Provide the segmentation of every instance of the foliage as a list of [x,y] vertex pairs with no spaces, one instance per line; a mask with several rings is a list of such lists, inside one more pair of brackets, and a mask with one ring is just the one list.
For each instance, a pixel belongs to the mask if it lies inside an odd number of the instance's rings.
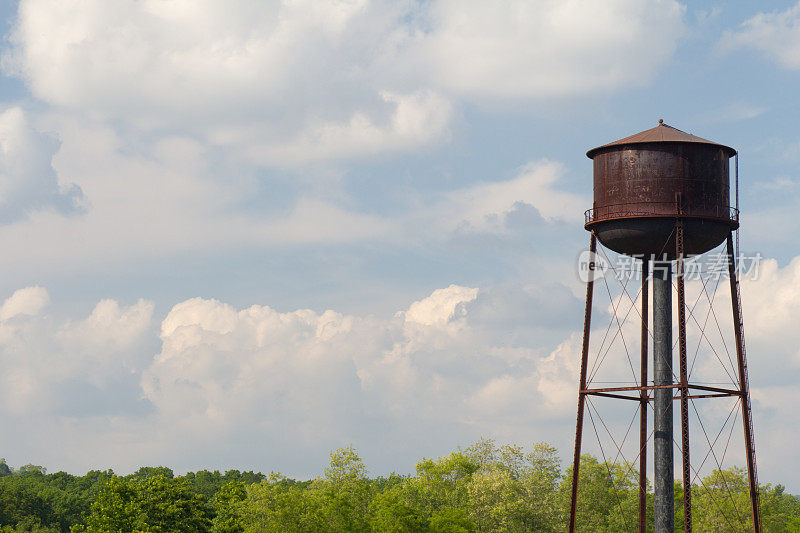
[[[598,533],[628,531],[635,531],[638,512],[638,473],[627,463],[602,463],[590,455],[582,455],[579,474],[578,506],[576,516],[576,529],[580,531],[592,531]],[[570,503],[570,494],[572,483],[572,469],[568,468],[561,482],[559,489],[560,502],[565,516]]]
[[246,485],[242,481],[236,480],[226,482],[214,495],[213,503],[216,511],[216,515],[213,520],[213,531],[220,533],[242,533],[244,530],[242,523],[241,504],[247,497]]
[[[351,446],[331,452],[329,465],[317,479],[299,482],[274,472],[268,476],[252,472],[203,470],[178,476],[168,467],[143,467],[129,476],[117,476],[111,471],[91,471],[82,477],[64,473],[47,474],[44,468],[30,464],[15,470],[0,459],[0,533],[22,532],[169,533],[375,532],[402,533],[554,532],[566,530],[571,488],[571,469],[563,470],[556,449],[544,443],[536,444],[528,452],[516,445],[499,446],[490,440],[482,440],[472,446],[435,459],[423,459],[416,464],[415,474],[370,478],[363,460]],[[581,458],[577,531],[608,532],[635,531],[638,511],[638,473],[632,464],[602,462],[588,454]],[[738,467],[710,473],[692,486],[694,532],[738,532],[752,529],[746,472]],[[765,532],[800,532],[800,499],[787,493],[783,485],[761,485],[760,500]],[[676,531],[683,531],[682,486],[675,482]],[[652,522],[652,493],[648,493],[648,515]]]
[[[714,471],[693,487],[692,498],[692,516],[693,530],[700,532],[736,532],[744,530],[752,530],[752,523],[749,490],[746,471],[741,468],[735,467],[730,469]],[[759,487],[759,498],[764,530],[772,532],[800,532],[800,500],[796,497],[786,494],[782,485],[773,486],[768,484]]]
[[193,492],[187,480],[168,478],[161,474],[137,479],[112,478],[91,507],[91,513],[86,520],[85,526],[77,525],[71,530],[76,532],[87,531],[102,533],[169,533],[202,533],[210,530],[213,512],[201,496]]
[[12,474],[12,472],[10,468],[7,464],[5,458],[0,458],[0,477],[7,476]]

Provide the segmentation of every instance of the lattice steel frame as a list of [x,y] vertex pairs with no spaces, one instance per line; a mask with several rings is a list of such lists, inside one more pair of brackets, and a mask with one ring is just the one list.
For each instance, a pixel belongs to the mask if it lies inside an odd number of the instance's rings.
[[[583,339],[580,366],[580,378],[573,464],[569,525],[568,532],[575,533],[581,447],[586,396],[596,396],[640,402],[639,469],[639,487],[638,528],[641,533],[646,532],[646,503],[647,491],[646,464],[647,438],[647,405],[650,400],[649,391],[666,388],[679,389],[679,395],[673,399],[681,402],[681,420],[683,499],[685,532],[690,533],[692,529],[691,512],[691,469],[689,453],[688,400],[699,398],[738,397],[741,402],[749,488],[754,533],[762,532],[750,396],[741,307],[740,287],[737,277],[732,232],[728,234],[726,241],[739,382],[739,389],[731,389],[694,384],[688,381],[686,358],[686,334],[683,245],[683,220],[679,215],[675,221],[678,306],[679,354],[680,374],[679,381],[671,385],[647,385],[648,349],[648,295],[649,265],[646,259],[642,263],[641,354],[640,381],[639,386],[600,388],[587,388],[587,372],[594,280],[594,265],[590,265],[586,293]],[[597,250],[597,238],[591,231],[590,244],[591,257],[594,258]],[[623,393],[639,392],[637,396]]]

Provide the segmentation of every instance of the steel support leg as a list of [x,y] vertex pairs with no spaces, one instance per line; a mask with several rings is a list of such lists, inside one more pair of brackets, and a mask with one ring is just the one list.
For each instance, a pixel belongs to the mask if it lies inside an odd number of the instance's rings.
[[740,293],[736,272],[732,233],[727,237],[727,249],[733,318],[736,342],[736,347],[741,401],[745,443],[747,460],[748,476],[753,524],[753,532],[758,533],[762,532],[758,489],[758,485],[751,409],[747,367],[742,318]]
[[683,220],[678,219],[676,225],[676,264],[679,346],[680,387],[681,395],[680,403],[681,409],[681,414],[683,493],[684,529],[686,533],[691,533],[692,529],[691,500],[691,479],[689,435],[688,386],[686,346],[686,334],[684,268]]
[[[589,344],[594,277],[594,263],[589,266],[586,294],[584,327],[580,369],[580,382],[578,394],[578,404],[572,479],[571,498],[569,524],[569,532],[574,533],[576,522],[577,501],[583,420],[585,399],[586,380]],[[590,238],[590,249],[592,262],[596,251],[596,237],[593,231]]]
[[[674,533],[674,484],[673,439],[673,388],[654,389],[654,443],[654,520],[656,533]],[[653,358],[654,385],[673,385],[672,362],[672,266],[670,261],[658,261],[653,264],[653,329],[654,335]]]
[[[640,422],[639,447],[639,533],[646,533],[647,495],[647,479],[646,475],[647,453],[647,425],[648,395],[646,389],[641,389],[640,394]],[[640,383],[642,387],[647,387],[648,369],[648,304],[649,260],[645,257],[642,261],[642,280],[641,295],[642,301],[641,324],[641,342]]]

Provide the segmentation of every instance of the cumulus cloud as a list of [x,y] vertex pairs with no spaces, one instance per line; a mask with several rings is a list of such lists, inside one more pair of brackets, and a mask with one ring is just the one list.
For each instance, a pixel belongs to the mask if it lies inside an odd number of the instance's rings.
[[477,0],[443,0],[432,3],[429,15],[432,29],[423,40],[422,47],[430,59],[431,74],[436,83],[458,94],[481,99],[561,97],[615,89],[622,86],[647,84],[672,56],[679,37],[684,33],[683,6],[673,1],[642,2],[621,0],[607,2],[542,0],[538,1],[506,0],[488,3]]
[[[800,332],[796,326],[796,318],[800,309],[800,257],[796,257],[782,267],[774,258],[760,261],[758,269],[741,281],[741,288],[750,384],[754,407],[755,435],[760,471],[777,480],[785,475],[785,467],[792,453],[786,443],[787,428],[796,427],[798,422],[797,410],[793,408],[795,399],[800,397]],[[730,308],[729,288],[722,286],[718,298],[723,313]],[[724,331],[731,337],[729,314],[725,313],[722,317]],[[787,481],[795,486],[799,481]]]
[[547,222],[568,220],[574,222],[582,220],[581,215],[590,201],[582,196],[559,190],[558,183],[564,178],[565,170],[561,163],[544,159],[525,164],[513,178],[491,182],[481,182],[446,193],[432,211],[439,217],[435,224],[444,231],[450,232],[456,230],[481,233],[505,234],[512,230],[517,223],[534,226]]
[[449,129],[452,113],[452,107],[449,101],[430,91],[402,95],[386,92],[381,93],[382,100],[394,108],[384,124],[376,124],[373,118],[361,111],[355,112],[347,122],[321,122],[313,124],[301,132],[299,137],[285,144],[279,143],[253,146],[245,150],[245,155],[251,160],[264,164],[289,165],[318,160],[332,160],[345,159],[358,155],[368,155],[429,146],[444,140],[449,136]]
[[23,78],[36,96],[60,108],[88,112],[104,117],[120,119],[142,131],[182,128],[215,145],[227,146],[259,163],[286,165],[331,158],[336,159],[418,147],[447,136],[451,108],[448,101],[420,85],[404,91],[375,75],[374,63],[399,32],[400,9],[390,3],[342,0],[334,2],[235,1],[169,2],[88,2],[70,7],[47,0],[23,0],[11,39],[15,46],[2,59],[5,70]]
[[[43,287],[28,287],[17,291],[5,301],[0,309],[0,365],[4,371],[0,374],[0,403],[4,412],[16,415],[29,415],[39,413],[65,412],[75,416],[74,407],[84,416],[109,408],[129,412],[138,408],[139,395],[133,385],[142,365],[148,358],[143,349],[147,346],[154,304],[142,300],[130,306],[122,306],[112,300],[99,301],[88,317],[76,320],[59,320],[41,312],[49,302],[48,292]],[[88,393],[91,397],[87,404],[81,401]]]
[[[63,116],[52,119],[52,124],[64,132],[64,142],[54,163],[60,175],[81,176],[81,184],[93,207],[81,217],[55,218],[52,213],[40,213],[17,225],[0,226],[0,236],[7,252],[18,259],[8,267],[25,281],[33,270],[38,275],[69,271],[89,272],[115,264],[125,268],[128,262],[159,255],[201,250],[262,249],[278,246],[305,246],[320,244],[382,243],[395,246],[412,242],[439,243],[458,235],[530,236],[530,229],[542,230],[541,239],[561,240],[553,222],[576,221],[591,200],[559,189],[567,171],[561,163],[545,160],[533,161],[512,174],[492,182],[480,182],[451,191],[422,195],[398,194],[396,210],[392,214],[381,213],[371,205],[360,207],[344,191],[310,190],[297,182],[279,184],[254,176],[251,170],[219,162],[212,150],[189,137],[173,135],[153,143],[151,151],[135,152],[124,148],[125,139],[108,126]],[[217,179],[216,172],[225,172],[226,180]],[[272,194],[273,184],[279,192]]]
[[0,223],[9,223],[25,217],[36,211],[45,210],[53,210],[64,215],[79,213],[84,209],[85,199],[80,188],[74,184],[64,185],[59,183],[58,177],[52,165],[52,159],[58,148],[58,142],[49,136],[38,131],[34,128],[25,112],[20,107],[13,107],[0,112]]
[[800,367],[800,333],[794,325],[795,319],[800,313],[800,257],[795,257],[782,269],[776,260],[768,259],[760,262],[756,279],[745,279],[742,283],[742,291],[747,305],[744,309],[748,340],[753,340],[759,343],[760,350],[779,358],[777,368],[783,368],[788,364]]
[[[240,309],[219,300],[193,298],[176,304],[161,321],[160,348],[153,351],[152,304],[143,301],[127,306],[111,300],[100,301],[86,318],[59,321],[42,312],[48,294],[41,288],[24,288],[7,299],[2,309],[27,309],[0,321],[0,361],[3,367],[0,404],[7,416],[44,420],[58,431],[63,450],[59,455],[38,443],[18,442],[47,458],[57,456],[59,466],[80,470],[101,460],[125,470],[147,461],[167,462],[181,469],[211,464],[280,468],[297,475],[308,475],[309,458],[323,458],[330,448],[351,442],[375,460],[378,469],[396,469],[425,453],[437,453],[485,435],[520,442],[546,439],[567,450],[571,444],[579,357],[581,301],[563,287],[530,286],[477,288],[455,285],[433,291],[391,316],[380,317],[303,309],[283,312],[261,304]],[[796,290],[800,258],[782,268],[767,260],[757,278],[742,281],[756,422],[765,475],[780,480],[771,456],[784,450],[778,437],[786,404],[774,400],[795,394],[800,367],[791,319],[800,301]],[[590,366],[606,347],[611,349],[593,383],[632,380],[625,352],[638,347],[639,324],[627,298],[612,287],[609,300],[598,287]],[[732,339],[726,283],[705,286],[715,299],[716,317],[708,314],[701,283],[688,284],[690,357],[700,344],[695,380],[724,375],[696,325],[710,319],[706,334],[724,356],[714,321],[719,320],[722,335]],[[632,414],[617,404],[605,407],[597,400],[592,407],[602,410],[610,431],[625,430]],[[699,404],[708,431],[715,431],[727,414],[722,401]],[[618,307],[627,348],[612,321],[609,337],[604,335],[612,315],[601,311]],[[117,447],[100,452],[84,439],[86,433]],[[691,435],[700,455],[705,451],[702,431],[697,426]],[[740,462],[743,457],[734,439],[728,461]],[[560,314],[563,318],[549,324],[542,316]],[[597,452],[588,438],[585,449]]]
[[0,321],[6,321],[18,315],[24,315],[35,316],[50,303],[49,295],[46,289],[38,286],[34,286],[17,290],[5,301],[0,309]]
[[430,326],[436,324],[444,324],[456,317],[457,307],[462,315],[466,315],[466,310],[458,305],[475,300],[478,293],[478,289],[452,285],[445,289],[437,289],[427,298],[412,303],[405,314],[405,321]]
[[[130,268],[133,262],[143,268],[155,256],[173,255],[188,251],[257,250],[285,245],[302,246],[319,243],[347,243],[367,241],[390,234],[398,227],[379,214],[358,212],[343,198],[320,192],[308,191],[293,183],[274,184],[236,163],[220,162],[213,152],[197,141],[184,136],[173,135],[159,140],[140,152],[126,148],[126,140],[107,125],[61,116],[49,122],[62,132],[64,141],[53,163],[60,176],[81,176],[81,185],[93,207],[80,216],[64,217],[50,210],[34,212],[27,219],[0,226],[0,236],[6,253],[17,259],[7,266],[7,274],[16,273],[19,284],[51,275],[99,273],[103,275]],[[272,195],[272,187],[279,189],[280,195]],[[258,204],[266,198],[266,206]]]
[[[242,432],[244,423],[257,435],[271,435],[267,451],[281,457],[296,457],[296,449],[317,455],[337,443],[359,441],[366,447],[384,446],[404,433],[406,439],[427,432],[436,441],[475,437],[489,430],[498,417],[511,421],[549,418],[564,408],[561,396],[544,398],[543,394],[560,386],[560,380],[572,374],[569,350],[557,349],[551,353],[544,344],[516,343],[493,328],[484,328],[478,289],[453,285],[437,290],[390,318],[347,315],[329,310],[321,313],[308,310],[281,312],[259,304],[240,310],[222,302],[198,298],[176,304],[161,324],[162,349],[141,379],[145,396],[156,410],[161,424],[210,445]],[[519,414],[519,400],[547,406],[533,413]],[[504,379],[515,382],[510,390],[496,385]],[[376,435],[373,422],[384,428]],[[532,291],[528,298],[543,296]],[[474,412],[469,406],[481,405]]]
[[94,0],[70,6],[51,0],[21,0],[9,50],[2,59],[5,71],[24,79],[37,97],[58,107],[124,121],[146,131],[181,128],[218,145],[232,147],[259,163],[284,165],[420,148],[449,138],[454,103],[514,98],[525,100],[582,95],[652,81],[661,66],[668,62],[683,31],[683,8],[675,1],[558,2],[551,0],[509,0],[489,5],[478,1],[394,2],[371,0],[324,2],[249,1],[217,2],[106,2]]
[[719,46],[722,51],[728,51],[740,48],[751,48],[759,51],[772,60],[784,67],[790,69],[800,69],[800,2],[783,11],[761,12],[743,22],[738,29],[726,32],[720,41]]

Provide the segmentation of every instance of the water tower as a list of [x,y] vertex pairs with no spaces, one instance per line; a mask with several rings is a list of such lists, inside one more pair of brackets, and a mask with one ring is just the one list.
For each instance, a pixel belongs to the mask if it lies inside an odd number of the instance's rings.
[[[756,533],[761,531],[751,413],[733,233],[739,227],[738,210],[730,205],[729,161],[738,154],[733,148],[700,138],[667,125],[661,119],[656,127],[587,151],[594,167],[594,201],[592,209],[587,211],[585,228],[590,232],[590,256],[595,257],[598,242],[610,250],[642,260],[641,308],[641,359],[639,381],[636,386],[596,388],[587,386],[587,369],[593,290],[595,275],[591,264],[587,286],[584,330],[581,359],[569,532],[575,531],[581,445],[586,396],[598,396],[639,402],[639,532],[646,532],[646,490],[647,411],[651,401],[653,409],[654,504],[655,532],[672,532],[674,528],[673,491],[673,427],[673,401],[679,401],[684,517],[686,531],[691,532],[691,476],[689,434],[689,401],[695,398],[736,397],[741,403],[753,524]],[[726,241],[738,380],[736,388],[713,387],[690,382],[687,372],[684,271],[686,257],[707,252]],[[672,308],[674,266],[677,297],[678,341],[677,345],[679,373],[673,373]],[[652,276],[652,333],[648,328],[648,282]],[[653,380],[648,380],[649,336],[652,340]]]

